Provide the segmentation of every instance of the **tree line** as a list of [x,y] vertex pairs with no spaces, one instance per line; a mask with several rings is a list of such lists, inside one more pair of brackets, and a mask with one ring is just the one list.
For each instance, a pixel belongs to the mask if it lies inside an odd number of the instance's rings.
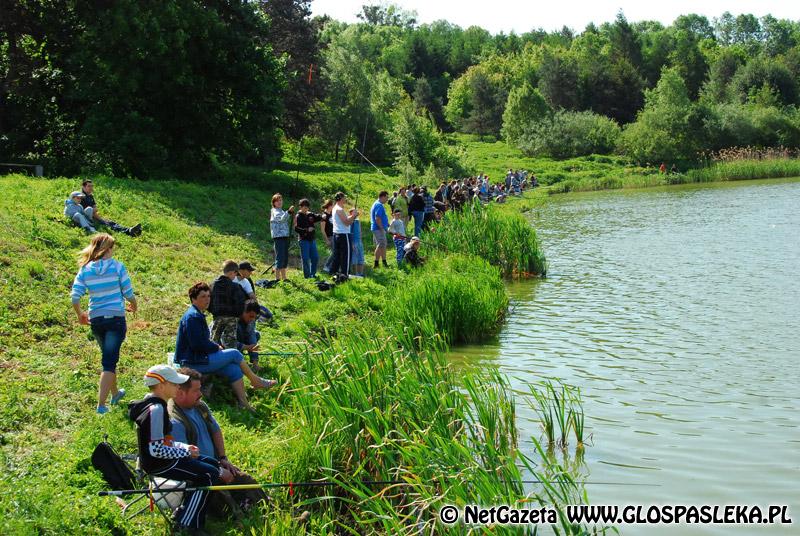
[[503,138],[530,154],[559,158],[594,153],[621,152],[640,162],[670,161],[690,165],[702,151],[735,146],[800,146],[800,22],[725,13],[711,20],[695,14],[680,16],[669,27],[653,21],[629,23],[621,12],[614,21],[577,32],[570,29],[493,35],[478,26],[464,29],[445,21],[419,25],[415,14],[393,5],[364,5],[354,25],[310,14],[310,0],[163,0],[159,2],[72,2],[68,0],[13,0],[0,6],[0,158],[42,162],[61,173],[100,172],[138,176],[158,174],[197,176],[219,164],[277,165],[286,141],[302,142],[304,152],[325,159],[359,161],[358,149],[375,162],[394,164],[401,172],[441,177],[470,170],[469,158],[445,134],[453,131]]

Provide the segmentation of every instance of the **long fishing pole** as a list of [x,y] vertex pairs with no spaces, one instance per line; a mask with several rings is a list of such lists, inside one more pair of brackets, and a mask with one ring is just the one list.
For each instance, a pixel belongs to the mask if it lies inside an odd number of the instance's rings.
[[382,175],[386,178],[386,176],[380,168],[379,168],[373,163],[360,151],[356,148],[353,149],[368,163],[374,168]]
[[[260,489],[289,488],[291,494],[295,488],[332,487],[344,487],[342,483],[330,481],[313,481],[309,482],[291,482],[219,485],[187,487],[163,488],[151,488],[99,491],[97,496],[126,496],[140,494],[205,491],[230,491]],[[616,482],[575,482],[584,485],[607,485],[637,487],[661,487],[656,484]],[[382,485],[401,485],[412,486],[415,485],[406,481],[390,480],[377,480],[373,481],[359,481],[358,484],[369,486]],[[521,484],[551,484],[558,481],[537,480],[521,480],[513,482]]]

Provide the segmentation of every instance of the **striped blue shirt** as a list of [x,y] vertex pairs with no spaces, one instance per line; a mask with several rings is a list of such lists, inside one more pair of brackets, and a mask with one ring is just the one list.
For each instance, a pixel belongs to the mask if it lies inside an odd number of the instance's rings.
[[124,264],[112,258],[112,259],[92,261],[80,269],[74,280],[71,293],[72,303],[79,303],[82,296],[89,292],[89,306],[88,313],[90,319],[105,316],[125,316],[125,299],[131,300],[135,298],[131,282]]

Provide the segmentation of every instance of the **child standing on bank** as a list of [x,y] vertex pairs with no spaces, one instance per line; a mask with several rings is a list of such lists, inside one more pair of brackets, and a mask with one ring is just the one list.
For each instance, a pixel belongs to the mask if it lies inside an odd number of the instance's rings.
[[387,231],[393,235],[393,240],[396,251],[396,258],[398,267],[401,265],[404,257],[404,250],[406,234],[404,222],[402,218],[401,210],[395,209],[393,212],[393,218],[388,227]]

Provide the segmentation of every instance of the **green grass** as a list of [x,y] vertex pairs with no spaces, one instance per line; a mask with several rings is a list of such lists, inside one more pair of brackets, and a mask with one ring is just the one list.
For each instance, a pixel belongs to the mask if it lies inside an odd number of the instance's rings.
[[[493,372],[457,379],[442,357],[446,341],[476,341],[496,335],[508,304],[499,269],[474,256],[450,255],[442,248],[422,247],[430,265],[420,270],[382,269],[325,293],[290,270],[290,282],[271,290],[259,290],[260,299],[274,311],[276,324],[260,327],[264,349],[302,355],[269,356],[266,375],[290,384],[266,393],[250,392],[256,415],[241,412],[230,404],[230,395],[217,395],[210,401],[225,432],[229,457],[262,482],[335,477],[344,487],[289,497],[277,491],[264,519],[252,515],[235,533],[292,534],[299,530],[292,519],[303,500],[315,510],[308,531],[317,534],[342,533],[346,526],[392,534],[411,523],[434,524],[433,512],[440,503],[526,497],[520,486],[513,399],[502,377]],[[119,408],[102,417],[94,415],[99,352],[87,329],[77,324],[68,297],[78,254],[89,238],[61,216],[65,195],[79,187],[79,178],[35,179],[15,175],[0,177],[0,289],[0,457],[0,534],[159,534],[164,525],[145,516],[124,522],[113,500],[95,496],[104,484],[89,463],[89,454],[105,433],[122,453],[136,449],[133,427]],[[317,200],[342,188],[352,193],[360,187],[352,166],[322,164],[306,167],[295,187],[292,169],[251,176],[245,169],[227,170],[217,184],[94,178],[101,213],[124,224],[143,223],[144,235],[135,239],[118,234],[115,255],[127,265],[139,300],[139,314],[128,318],[129,329],[119,365],[120,383],[133,399],[146,393],[139,379],[150,365],[164,361],[173,344],[178,320],[187,306],[186,289],[193,281],[214,279],[224,258],[247,259],[263,269],[273,261],[267,216],[273,191]],[[400,478],[411,483],[405,494],[394,490],[378,495],[352,482],[351,478]],[[362,173],[360,205],[368,206],[385,177]],[[579,497],[581,491],[565,476],[559,485]]]

